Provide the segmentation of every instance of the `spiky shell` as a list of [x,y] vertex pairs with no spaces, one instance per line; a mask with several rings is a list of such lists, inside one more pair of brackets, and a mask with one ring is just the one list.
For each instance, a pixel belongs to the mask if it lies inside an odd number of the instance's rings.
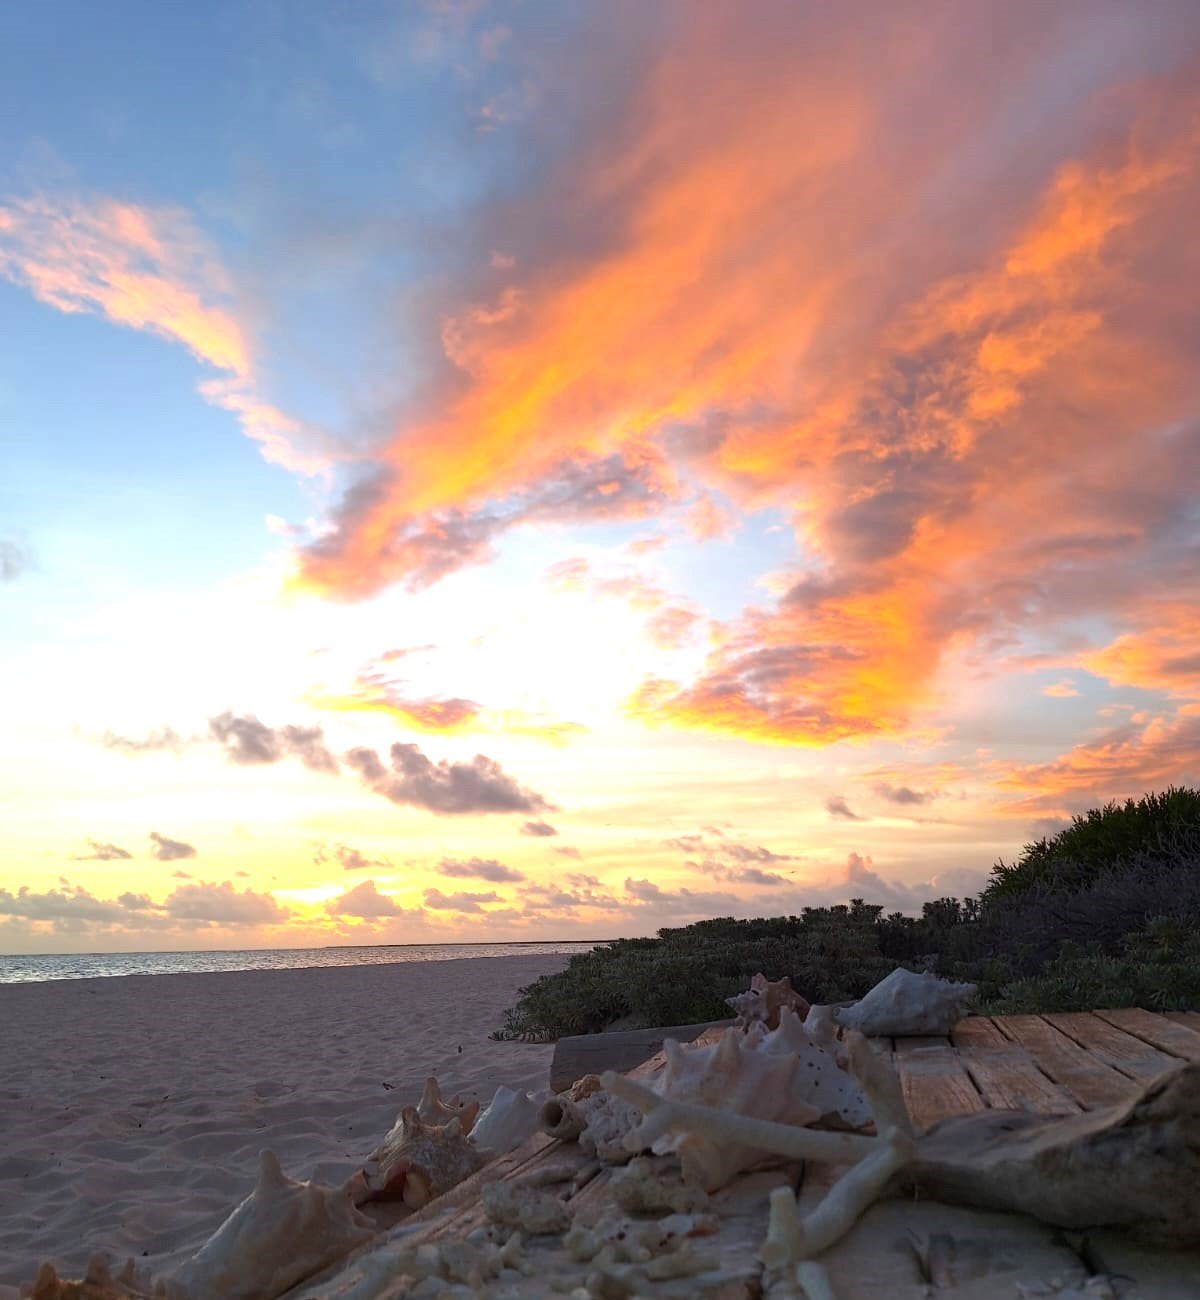
[[919,974],[898,967],[874,987],[856,1004],[832,1013],[839,1024],[870,1036],[946,1035],[966,1013],[966,1004],[976,991],[976,985],[953,982],[930,974]]
[[412,1210],[420,1208],[481,1168],[487,1159],[463,1132],[460,1120],[456,1117],[443,1125],[423,1123],[415,1107],[407,1106],[372,1157],[373,1167],[367,1171],[367,1184],[375,1199],[402,1199]]
[[797,1084],[805,1100],[819,1111],[823,1119],[835,1118],[850,1128],[859,1129],[873,1120],[872,1112],[865,1096],[852,1075],[839,1066],[835,1054],[815,1041],[794,1010],[783,1008],[778,1029],[764,1034],[759,1026],[752,1026],[748,1036],[756,1041],[758,1050],[771,1053],[796,1056],[799,1062]]
[[759,1022],[771,1030],[778,1026],[781,1012],[784,1008],[790,1008],[802,1018],[808,1013],[810,1003],[792,988],[790,977],[786,976],[775,982],[769,981],[761,971],[752,977],[749,991],[727,998],[726,1002],[737,1014],[739,1024],[744,1028]]
[[369,1239],[376,1226],[355,1208],[348,1188],[335,1189],[287,1178],[273,1152],[262,1151],[258,1179],[252,1193],[238,1205],[209,1241],[166,1281],[166,1296],[183,1300],[270,1300]]
[[[757,1118],[802,1125],[819,1118],[821,1111],[806,1100],[799,1083],[800,1059],[795,1054],[760,1051],[760,1039],[730,1028],[713,1044],[683,1046],[671,1038],[662,1044],[667,1064],[652,1086],[658,1094],[676,1101],[719,1108]],[[657,1140],[652,1149],[657,1153],[678,1152],[685,1176],[711,1192],[724,1185],[738,1172],[757,1162],[762,1156],[756,1149],[715,1143],[703,1135],[669,1133]]]
[[447,1101],[442,1098],[437,1078],[431,1075],[426,1081],[422,1095],[416,1107],[420,1119],[427,1124],[443,1125],[456,1118],[460,1121],[463,1134],[470,1134],[480,1110],[480,1104],[477,1099],[465,1104],[457,1094]]

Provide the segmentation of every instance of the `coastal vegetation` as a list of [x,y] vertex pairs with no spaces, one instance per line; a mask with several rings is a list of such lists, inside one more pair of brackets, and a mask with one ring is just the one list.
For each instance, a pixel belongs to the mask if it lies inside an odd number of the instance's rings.
[[1158,1011],[1200,1007],[1200,790],[1174,788],[1087,811],[1056,835],[1027,844],[1016,863],[997,862],[979,898],[944,898],[926,903],[916,918],[856,898],[848,905],[802,909],[799,915],[749,920],[718,918],[659,931],[657,937],[617,940],[571,958],[567,968],[526,987],[495,1037],[545,1040],[610,1028],[693,1023],[728,1016],[724,998],[745,988],[754,972],[791,976],[793,986],[813,1002],[837,1002],[860,997],[898,964],[977,984],[979,1009],[1000,1014],[1140,1005]]

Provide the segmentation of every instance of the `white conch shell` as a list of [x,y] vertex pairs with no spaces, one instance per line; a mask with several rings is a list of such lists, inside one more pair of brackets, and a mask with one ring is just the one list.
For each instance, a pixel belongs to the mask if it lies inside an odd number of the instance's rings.
[[479,1117],[471,1131],[472,1139],[478,1147],[499,1156],[514,1149],[539,1130],[542,1099],[526,1091],[518,1091],[501,1084],[497,1089],[491,1102]]
[[406,1106],[372,1158],[373,1166],[366,1172],[366,1185],[371,1196],[378,1199],[400,1198],[409,1208],[418,1209],[478,1170],[488,1160],[464,1134],[458,1117],[443,1125],[423,1123],[415,1107]]
[[348,1188],[336,1189],[290,1179],[283,1172],[273,1151],[262,1151],[258,1180],[252,1193],[231,1214],[208,1242],[166,1281],[165,1290],[170,1300],[270,1300],[369,1239],[376,1232],[374,1223],[354,1207]]
[[455,1118],[459,1120],[464,1134],[470,1134],[480,1109],[480,1103],[476,1100],[465,1104],[457,1094],[447,1102],[442,1099],[438,1082],[435,1076],[429,1076],[426,1081],[421,1098],[415,1107],[420,1118],[426,1124],[443,1125]]
[[966,1013],[965,1004],[976,992],[976,985],[953,982],[927,973],[918,975],[899,966],[851,1007],[833,1011],[834,1018],[841,1026],[855,1029],[868,1036],[893,1036],[946,1035]]
[[853,1076],[840,1066],[833,1051],[828,1050],[813,1039],[795,1011],[783,1007],[780,1016],[779,1028],[764,1035],[758,1026],[752,1026],[748,1037],[757,1041],[757,1050],[769,1053],[795,1055],[799,1060],[797,1088],[804,1099],[824,1117],[835,1115],[850,1128],[860,1128],[872,1122],[873,1116],[865,1096]]
[[[667,1065],[651,1086],[659,1096],[688,1104],[715,1107],[750,1117],[805,1126],[820,1117],[822,1110],[806,1101],[801,1082],[799,1056],[793,1053],[760,1050],[760,1037],[747,1037],[735,1028],[728,1028],[715,1044],[682,1046],[671,1038],[662,1043]],[[670,1132],[657,1139],[651,1149],[660,1155],[673,1150],[679,1154],[684,1176],[711,1192],[724,1185],[737,1173],[762,1159],[761,1151],[748,1147],[715,1143],[702,1134]]]

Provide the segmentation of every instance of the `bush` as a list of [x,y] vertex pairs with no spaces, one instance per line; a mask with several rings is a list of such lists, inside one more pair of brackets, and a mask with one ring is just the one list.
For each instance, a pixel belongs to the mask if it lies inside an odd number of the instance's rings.
[[1072,825],[1052,838],[1026,845],[1021,860],[1010,865],[998,861],[980,899],[985,904],[1041,887],[1066,893],[1122,865],[1131,856],[1169,860],[1178,854],[1180,838],[1200,835],[1200,790],[1170,787],[1161,794],[1148,793],[1136,802],[1129,798],[1123,806],[1113,802],[1074,818]]
[[685,1024],[725,1018],[731,1014],[723,999],[748,987],[750,977],[761,969],[775,978],[788,973],[795,987],[824,1002],[859,997],[895,966],[880,954],[875,924],[882,909],[857,902],[848,907],[805,909],[801,917],[746,920],[716,918],[682,928],[662,929],[655,939],[620,940],[572,957],[564,971],[543,977],[521,992],[520,1000],[494,1037],[551,1040],[564,1035],[598,1032],[618,1021],[634,1026]]
[[1038,975],[1014,981],[985,1006],[992,1013],[1033,1013],[1138,1006],[1159,1011],[1182,1010],[1200,1005],[1200,934],[1194,922],[1164,917],[1154,919],[1143,931],[1125,937],[1120,955],[1105,954],[1099,944],[1069,943]]

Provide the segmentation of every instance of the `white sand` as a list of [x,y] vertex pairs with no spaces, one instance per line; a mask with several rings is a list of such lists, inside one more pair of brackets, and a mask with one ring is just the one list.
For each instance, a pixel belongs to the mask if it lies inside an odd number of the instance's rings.
[[497,1086],[546,1088],[552,1046],[489,1041],[521,987],[567,964],[564,954],[315,969],[107,978],[0,986],[0,1300],[8,1300],[46,1258],[78,1277],[90,1253],[106,1248],[120,1261],[130,1254],[157,1270],[198,1246],[251,1188],[261,1149],[273,1148],[290,1176],[338,1184],[359,1168],[406,1104],[416,1102],[427,1075],[436,1074],[446,1095],[457,1091],[486,1105]]

